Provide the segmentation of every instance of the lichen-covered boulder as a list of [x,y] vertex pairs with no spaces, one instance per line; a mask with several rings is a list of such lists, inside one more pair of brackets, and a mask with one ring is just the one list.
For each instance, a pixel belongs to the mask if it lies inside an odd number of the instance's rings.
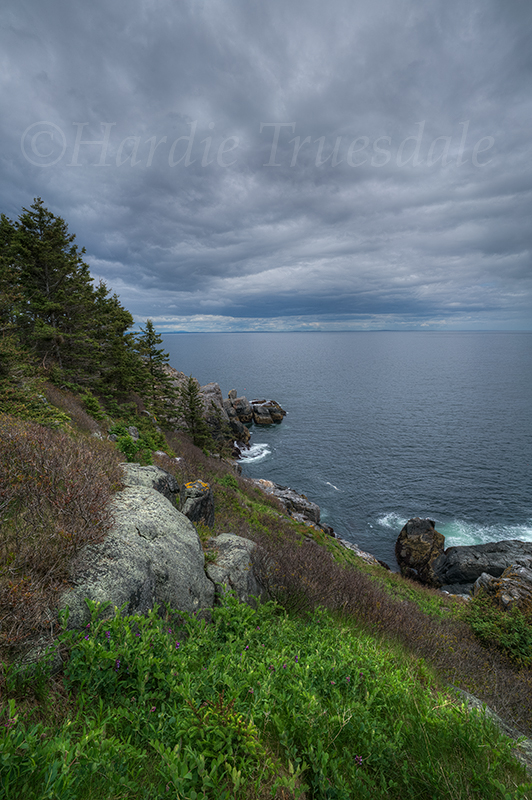
[[81,628],[88,622],[89,614],[85,598],[95,601],[110,603],[110,609],[124,605],[126,614],[145,613],[156,604],[194,613],[212,607],[214,596],[214,585],[205,575],[203,550],[197,533],[189,519],[178,511],[160,492],[141,486],[131,486],[116,494],[112,506],[114,524],[103,542],[84,547],[76,559],[72,588],[61,596],[60,607],[69,606],[68,628]]
[[137,463],[125,463],[122,465],[125,475],[125,484],[128,486],[141,486],[154,489],[160,493],[173,503],[175,504],[176,499],[180,492],[180,485],[176,478],[170,473],[154,465],[142,466]]
[[527,613],[532,611],[532,569],[521,566],[513,565],[506,568],[500,577],[495,577],[483,572],[476,581],[473,587],[473,596],[478,595],[482,590],[492,598],[499,608],[507,612],[515,607]]
[[428,585],[438,587],[440,584],[433,570],[433,565],[436,560],[444,551],[444,536],[435,529],[433,520],[416,517],[408,520],[400,533],[395,546],[395,555],[403,577],[418,581]]
[[181,512],[193,522],[201,522],[209,527],[214,526],[214,496],[211,488],[209,484],[200,480],[196,480],[185,484],[181,487],[179,508]]
[[216,586],[216,595],[219,600],[229,591],[233,591],[241,602],[253,605],[255,597],[264,600],[268,599],[266,591],[257,580],[253,570],[252,559],[252,554],[256,547],[255,543],[245,538],[229,533],[224,533],[210,539],[207,544],[207,548],[215,557],[215,563],[208,563],[206,568],[207,574]]

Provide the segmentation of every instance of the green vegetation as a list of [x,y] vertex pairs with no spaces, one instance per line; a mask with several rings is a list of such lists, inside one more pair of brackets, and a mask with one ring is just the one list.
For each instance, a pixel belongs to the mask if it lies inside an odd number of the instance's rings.
[[508,612],[500,610],[487,595],[481,592],[463,609],[463,617],[469,624],[474,632],[483,643],[490,645],[494,645],[501,651],[512,659],[518,666],[530,668],[532,664],[532,627],[530,615],[525,614],[515,607]]
[[[71,648],[64,678],[65,691],[75,698],[67,719],[35,722],[11,701],[0,734],[3,789],[5,798],[66,800],[72,798],[159,798],[170,792],[178,798],[232,798],[301,797],[373,800],[380,797],[393,799],[506,798],[527,797],[521,770],[512,759],[510,744],[489,720],[458,705],[451,695],[439,692],[430,670],[421,661],[359,629],[352,620],[317,611],[305,621],[271,603],[254,610],[231,599],[214,611],[212,621],[168,613],[162,620],[154,611],[144,618],[117,616],[100,622],[96,606],[86,631],[67,634],[61,640]],[[8,679],[16,688],[17,676],[13,673]]]
[[[507,721],[532,736],[532,640],[530,619],[521,613],[503,614],[481,597],[465,603],[365,563],[319,529],[290,520],[280,503],[237,475],[206,423],[197,381],[190,376],[175,397],[166,379],[167,356],[149,319],[138,337],[128,332],[133,318],[101,283],[96,289],[68,228],[38,201],[15,222],[0,220],[0,798],[27,800],[148,800],[168,796],[184,800],[349,799],[484,800],[532,797],[532,786],[511,754],[512,743],[484,716],[466,710],[449,687],[455,684],[482,699]],[[87,631],[58,634],[57,598],[73,576],[73,557],[88,543],[101,541],[112,523],[109,502],[121,483],[120,460],[159,464],[182,483],[198,479],[210,483],[215,495],[215,527],[196,526],[209,561],[217,557],[208,547],[208,538],[229,531],[255,540],[254,569],[274,599],[254,610],[229,598],[207,621],[168,610],[145,617],[101,620],[95,607]],[[52,634],[64,668],[52,676],[44,660],[38,665],[20,660],[35,642]]]

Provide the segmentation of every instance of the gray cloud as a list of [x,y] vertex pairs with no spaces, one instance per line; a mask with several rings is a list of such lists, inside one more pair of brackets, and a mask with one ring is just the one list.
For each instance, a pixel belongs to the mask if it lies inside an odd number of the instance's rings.
[[532,116],[532,7],[521,0],[431,0],[422,4],[409,0],[333,0],[326,6],[313,0],[287,2],[131,0],[112,3],[51,0],[47,4],[8,0],[3,11],[1,100],[1,209],[13,218],[37,196],[75,232],[95,276],[104,279],[140,321],[151,316],[160,330],[202,330],[413,327],[530,329],[532,206],[530,123]]

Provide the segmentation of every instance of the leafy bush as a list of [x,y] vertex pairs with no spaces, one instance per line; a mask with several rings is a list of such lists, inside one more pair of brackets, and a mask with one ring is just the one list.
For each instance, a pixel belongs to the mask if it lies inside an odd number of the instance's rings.
[[500,610],[485,593],[481,593],[472,599],[465,609],[463,616],[480,640],[487,645],[494,645],[519,665],[525,667],[532,667],[532,620],[516,608],[507,612]]
[[3,786],[8,798],[68,800],[96,797],[152,800],[166,796],[215,800],[300,797],[343,800],[420,800],[509,800],[526,796],[532,785],[523,785],[524,771],[511,757],[511,743],[482,714],[470,712],[450,695],[440,694],[424,662],[407,656],[398,648],[377,642],[372,636],[322,610],[315,612],[305,623],[271,603],[254,610],[231,599],[214,611],[212,624],[184,614],[162,617],[155,610],[146,617],[122,617],[104,620],[93,603],[91,622],[84,633],[71,632],[62,639],[71,649],[64,682],[78,705],[71,719],[59,726],[34,725],[20,714],[13,702],[6,707],[0,733]]
[[91,393],[87,392],[82,398],[85,408],[90,415],[95,419],[99,421],[103,421],[105,417],[104,412],[97,398]]

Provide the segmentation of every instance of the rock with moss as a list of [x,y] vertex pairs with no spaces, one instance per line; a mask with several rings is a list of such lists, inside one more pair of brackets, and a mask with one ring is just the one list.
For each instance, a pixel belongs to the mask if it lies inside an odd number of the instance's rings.
[[493,599],[494,603],[502,610],[509,611],[514,607],[526,613],[532,612],[532,568],[516,565],[512,565],[504,570],[500,577],[494,577],[485,572],[481,574],[474,584],[472,592],[475,597],[482,591]]
[[433,568],[434,562],[444,553],[444,536],[436,530],[434,521],[417,517],[407,521],[400,533],[395,546],[396,557],[402,576],[435,587],[439,587],[441,583]]

